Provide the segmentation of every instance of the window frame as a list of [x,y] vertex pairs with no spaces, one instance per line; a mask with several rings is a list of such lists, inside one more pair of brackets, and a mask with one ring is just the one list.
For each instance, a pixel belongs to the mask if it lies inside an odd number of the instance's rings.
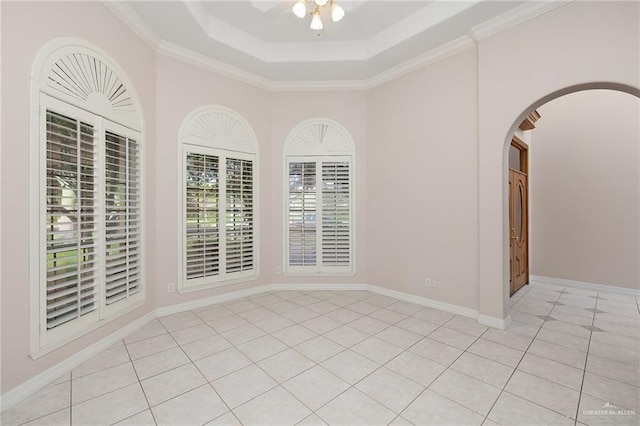
[[[286,276],[298,276],[302,277],[319,276],[327,277],[352,276],[356,275],[356,186],[356,162],[355,147],[351,135],[340,123],[326,118],[313,118],[301,122],[291,130],[285,142],[283,152],[283,184],[282,215],[283,219],[282,240],[282,273]],[[322,259],[322,162],[348,162],[349,166],[349,183],[350,223],[349,242],[350,246],[349,255],[350,261],[348,266],[322,266]],[[316,170],[316,264],[308,266],[290,265],[289,240],[290,233],[289,224],[289,165],[293,162],[314,162]]]
[[[31,206],[29,216],[30,357],[36,359],[94,330],[143,306],[146,300],[145,212],[144,121],[138,96],[124,72],[115,62],[97,48],[83,40],[65,37],[53,40],[46,44],[36,56],[31,73],[29,167],[29,198]],[[47,246],[46,242],[47,194],[46,182],[47,176],[47,109],[93,126],[96,161],[96,223],[95,229],[98,260],[96,310],[47,330],[46,313]],[[139,186],[138,191],[140,220],[138,225],[139,239],[139,292],[106,307],[105,210],[105,140],[107,131],[134,138],[137,143]],[[124,96],[128,97],[122,107],[112,108],[106,95],[100,96],[99,91],[109,89],[105,86],[94,86],[93,93],[89,82],[84,80],[86,95],[85,99],[65,93],[50,77],[55,70],[56,64],[74,54],[95,60],[95,66],[110,73],[111,89],[118,90],[117,102]],[[80,74],[66,76],[80,82]],[[98,80],[107,76],[95,73],[94,77]]]
[[[257,235],[255,223],[257,214],[256,203],[257,195],[256,154],[251,154],[184,143],[181,147],[182,155],[181,154],[180,202],[181,214],[179,215],[180,243],[180,258],[181,269],[178,288],[180,293],[184,293],[223,286],[257,279],[258,275],[257,262],[258,251],[257,242]],[[186,179],[187,169],[186,160],[189,153],[201,154],[214,156],[218,158],[218,174],[219,178],[218,191],[218,217],[219,235],[218,256],[219,274],[199,278],[192,285],[186,277],[187,231],[185,210],[186,204]],[[227,208],[226,193],[227,186],[226,171],[226,162],[229,159],[252,161],[253,225],[253,268],[246,271],[228,273],[226,269],[227,263],[226,240],[227,232],[226,219]]]
[[[231,109],[220,105],[203,105],[193,110],[185,117],[179,130],[177,152],[178,189],[177,193],[177,233],[178,251],[177,292],[183,294],[257,280],[260,274],[260,169],[259,165],[260,161],[257,138],[252,128],[243,116]],[[186,277],[186,218],[185,213],[186,191],[186,160],[188,152],[210,153],[219,157],[219,176],[225,171],[227,158],[253,161],[253,269],[244,272],[228,278],[226,273],[214,276],[204,277],[200,283],[190,286]],[[215,114],[233,125],[227,127],[233,131],[241,131],[245,135],[241,138],[236,134],[207,134],[210,129],[199,128],[202,118],[206,119],[208,114]],[[221,269],[226,266],[226,250],[224,257],[220,256],[219,264]],[[223,189],[226,189],[226,173],[224,182],[219,189],[219,197],[223,196]],[[222,253],[222,244],[218,252]],[[220,217],[225,213],[219,212]]]

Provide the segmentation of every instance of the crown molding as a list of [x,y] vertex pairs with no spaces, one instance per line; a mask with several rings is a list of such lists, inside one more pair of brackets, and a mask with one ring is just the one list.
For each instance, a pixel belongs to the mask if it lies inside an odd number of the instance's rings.
[[471,28],[468,34],[460,37],[369,78],[361,80],[297,81],[282,81],[270,80],[245,70],[163,40],[125,3],[117,0],[103,0],[103,4],[154,50],[159,54],[175,59],[272,92],[327,91],[354,91],[371,89],[472,48],[476,46],[478,41],[537,17],[574,1],[575,0],[533,0]]
[[268,42],[246,32],[210,14],[202,3],[188,1],[184,1],[184,5],[201,29],[209,38],[266,63],[357,61],[368,60],[445,21],[480,3],[483,0],[468,0],[463,2],[434,2],[395,23],[369,39],[314,43],[304,42]]
[[470,31],[470,36],[476,41],[486,38],[513,27],[570,3],[575,0],[531,0],[509,11],[503,13],[480,24],[473,27]]
[[303,91],[307,92],[320,91],[351,91],[366,90],[367,88],[364,80],[336,80],[334,81],[272,81],[270,84],[270,90],[274,92],[298,92]]
[[364,85],[368,89],[376,87],[410,73],[445,59],[449,57],[475,47],[476,43],[469,37],[465,35],[451,41],[405,62],[366,80]]
[[156,49],[159,54],[179,60],[206,70],[215,72],[229,78],[253,85],[259,88],[271,91],[273,82],[257,75],[242,69],[214,59],[205,55],[200,54],[163,40]]
[[114,14],[139,37],[153,49],[157,50],[159,45],[162,41],[160,37],[140,18],[138,14],[123,1],[115,1],[103,0],[102,4]]

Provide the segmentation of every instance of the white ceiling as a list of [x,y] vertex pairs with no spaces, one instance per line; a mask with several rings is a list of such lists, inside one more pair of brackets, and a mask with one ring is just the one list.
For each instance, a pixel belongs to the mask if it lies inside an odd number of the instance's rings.
[[309,30],[310,16],[300,20],[290,12],[295,0],[280,1],[270,0],[194,1],[152,1],[111,2],[110,7],[121,16],[126,16],[129,24],[136,23],[138,29],[170,49],[175,56],[183,55],[213,60],[217,64],[230,65],[229,69],[271,82],[366,81],[407,63],[419,56],[442,50],[442,46],[461,45],[467,41],[472,42],[473,29],[491,22],[504,22],[506,16],[531,14],[532,3],[537,3],[534,9],[541,9],[540,3],[549,5],[549,1],[528,2],[513,0],[416,0],[410,1],[376,0],[334,0],[346,10],[345,18],[337,24],[331,21],[328,8],[323,8],[324,30],[318,31]]

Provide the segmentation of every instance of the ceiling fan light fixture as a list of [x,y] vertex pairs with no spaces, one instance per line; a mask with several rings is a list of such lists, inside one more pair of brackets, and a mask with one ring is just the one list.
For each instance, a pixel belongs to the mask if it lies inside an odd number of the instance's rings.
[[333,22],[338,22],[344,17],[345,13],[344,9],[331,1],[331,7],[330,5],[331,10],[331,14]]
[[316,6],[316,8],[312,15],[312,19],[311,21],[310,28],[313,30],[322,30],[323,28],[323,24],[321,19],[320,14],[319,6]]
[[297,17],[303,19],[306,15],[306,5],[305,0],[298,0],[294,5],[292,9],[293,14]]
[[[332,21],[335,22],[342,20],[345,15],[345,10],[334,2],[334,0],[309,0],[312,6],[316,6],[311,14],[311,18],[310,28],[315,31],[322,30],[323,28],[323,24],[321,16],[321,8],[326,6],[330,13]],[[297,0],[292,9],[294,15],[300,18],[304,18],[307,13],[306,0]]]

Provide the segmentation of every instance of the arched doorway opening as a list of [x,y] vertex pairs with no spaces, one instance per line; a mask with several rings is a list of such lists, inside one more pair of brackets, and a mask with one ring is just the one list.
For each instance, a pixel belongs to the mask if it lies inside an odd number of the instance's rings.
[[[512,144],[513,139],[520,125],[530,114],[552,101],[563,96],[578,92],[601,89],[627,93],[640,99],[640,88],[620,84],[601,82],[594,83],[584,84],[567,87],[549,94],[539,99],[521,112],[513,122],[505,138],[503,146],[503,226],[504,233],[503,252],[503,259],[505,267],[503,270],[503,291],[507,313],[509,315],[510,306],[509,302],[510,296],[513,291],[512,278],[513,277],[511,264],[513,251],[511,243],[514,238],[513,223],[513,212],[509,205],[509,194],[515,194],[510,190],[509,179],[509,158],[510,150],[513,151]],[[640,239],[640,234],[635,237]]]

